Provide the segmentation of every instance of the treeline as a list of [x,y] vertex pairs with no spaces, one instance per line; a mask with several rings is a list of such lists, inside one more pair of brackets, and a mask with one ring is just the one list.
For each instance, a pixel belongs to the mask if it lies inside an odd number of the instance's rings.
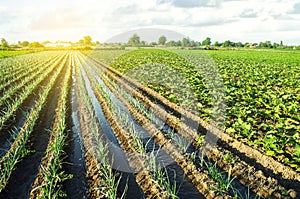
[[243,48],[295,48],[300,49],[300,47],[284,45],[282,40],[280,43],[279,43],[268,41],[256,43],[251,43],[247,42],[245,43],[239,42],[235,42],[228,40],[221,42],[216,41],[213,44],[210,37],[208,37],[201,42],[202,41],[194,41],[187,37],[180,40],[175,41],[173,40],[167,41],[167,37],[163,35],[159,37],[157,42],[154,42],[148,43],[145,41],[141,41],[139,36],[137,34],[133,34],[129,39],[126,45],[129,46],[155,46],[159,45],[169,47],[189,47],[193,48],[202,47],[210,48],[217,47],[222,47]]
[[40,43],[35,41],[35,42],[22,41],[18,41],[18,43],[16,44],[10,44],[6,41],[7,40],[3,38],[2,37],[1,42],[0,48],[3,49],[12,49],[25,47],[32,48],[40,48],[44,47],[44,45]]
[[14,44],[9,44],[5,38],[1,38],[0,49],[3,50],[8,50],[22,48],[27,48],[32,49],[49,47],[50,48],[75,48],[91,48],[89,47],[100,45],[100,43],[99,41],[93,42],[91,36],[84,36],[83,38],[76,42],[67,42],[57,41],[53,43],[49,41],[40,42],[34,41],[35,42],[23,41],[18,41],[18,43]]
[[148,42],[143,40],[136,34],[134,34],[129,38],[127,43],[106,43],[100,44],[100,41],[93,42],[91,36],[85,36],[77,42],[58,42],[52,43],[49,41],[45,41],[41,43],[38,42],[18,41],[18,43],[9,45],[7,41],[3,37],[1,40],[0,49],[5,50],[21,48],[34,48],[32,49],[41,48],[59,48],[66,49],[64,48],[81,49],[85,49],[100,48],[104,47],[105,48],[110,47],[114,48],[135,47],[153,47],[158,46],[171,47],[188,48],[192,48],[196,49],[199,48],[203,49],[230,48],[264,48],[275,49],[279,48],[284,49],[296,49],[300,50],[300,46],[295,46],[285,45],[282,40],[279,43],[268,41],[256,43],[252,43],[246,42],[247,43],[237,42],[227,40],[223,42],[215,41],[213,44],[210,37],[205,38],[203,41],[198,41],[192,40],[188,37],[176,41],[172,40],[168,41],[167,37],[163,35],[158,38],[157,42]]

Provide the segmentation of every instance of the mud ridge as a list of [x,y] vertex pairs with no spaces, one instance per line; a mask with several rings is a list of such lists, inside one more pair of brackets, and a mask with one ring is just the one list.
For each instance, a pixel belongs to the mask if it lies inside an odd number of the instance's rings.
[[[20,197],[24,198],[28,198],[34,180],[38,172],[39,166],[44,155],[45,150],[50,137],[49,130],[53,125],[53,116],[55,113],[55,109],[57,105],[59,92],[58,82],[61,82],[62,76],[58,75],[56,81],[55,79],[54,85],[51,89],[47,98],[46,104],[43,107],[39,115],[39,117],[35,125],[27,143],[26,144],[26,148],[33,152],[26,156],[17,164],[15,169],[12,173],[9,180],[7,185],[0,195],[1,198],[16,198]],[[66,59],[64,59],[64,63],[60,63],[59,71],[60,74],[64,72],[64,66],[66,62]]]
[[[235,150],[234,154],[238,156],[245,157],[251,157],[252,160],[242,158],[248,163],[247,166],[249,168],[253,167],[253,161],[256,166],[257,173],[259,170],[263,170],[267,175],[265,182],[267,184],[275,185],[273,187],[277,187],[277,191],[284,189],[279,185],[282,185],[288,189],[291,188],[297,190],[296,187],[299,187],[299,179],[296,172],[289,168],[277,162],[272,158],[264,155],[255,149],[253,149],[238,141],[223,133],[218,129],[206,123],[202,120],[191,113],[186,112],[188,111],[183,110],[175,105],[168,102],[163,102],[167,104],[166,106],[171,106],[175,109],[179,109],[178,113],[187,115],[186,118],[188,118],[188,123],[192,122],[191,126],[199,132],[199,129],[203,132],[203,130],[211,132],[214,132],[214,134],[220,135],[222,141],[226,143],[231,143],[230,146]],[[153,91],[148,91],[148,89],[136,83],[131,82],[131,86],[126,85],[124,79],[130,79],[123,76],[118,72],[113,70],[98,63],[97,66],[103,69],[108,76],[121,85],[136,97],[146,105],[146,107],[150,108],[156,107],[151,100],[158,98],[162,98],[157,94]],[[165,114],[160,116],[163,118],[169,118],[165,122],[176,128],[176,114],[171,114],[171,117],[169,113],[163,113]],[[140,92],[137,92],[137,86],[141,90],[147,91],[148,94],[145,98]],[[191,135],[185,135],[187,137],[195,139],[198,133]],[[148,99],[147,98],[148,95],[153,95],[153,92],[155,97]],[[166,110],[159,110],[155,113],[161,113]],[[279,197],[277,192],[273,192],[274,196]],[[274,161],[276,166],[272,165],[270,170],[269,165],[274,163]],[[177,124],[177,129],[180,133],[180,130]],[[242,151],[238,150],[242,146]],[[270,181],[270,177],[275,179]],[[118,78],[115,76],[121,77],[123,79]],[[182,129],[186,129],[181,126],[180,127]],[[254,185],[254,190],[257,190]],[[251,161],[252,164],[248,165]],[[160,100],[162,102],[166,100]],[[194,128],[198,126],[200,127],[198,128]],[[270,183],[271,181],[276,183]],[[158,108],[153,109],[159,109],[159,105]],[[258,192],[259,196],[261,194]],[[232,149],[229,151],[233,151]]]

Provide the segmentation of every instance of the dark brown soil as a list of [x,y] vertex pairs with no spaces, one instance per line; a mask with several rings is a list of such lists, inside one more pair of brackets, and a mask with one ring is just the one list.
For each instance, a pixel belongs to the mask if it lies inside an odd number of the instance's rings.
[[[16,112],[14,115],[14,117],[10,119],[2,130],[0,130],[0,145],[3,151],[0,152],[0,154],[4,155],[6,150],[9,150],[10,146],[10,143],[14,142],[11,133],[17,130],[18,132],[23,125],[27,117],[25,113],[28,113],[33,108],[42,88],[47,85],[49,81],[53,74],[54,74],[55,70],[51,71],[53,72],[50,72],[49,76],[42,81],[39,86],[36,87],[33,91],[23,102],[20,107]],[[59,57],[62,61],[63,57],[63,56]],[[50,62],[53,63],[54,61]]]
[[[15,169],[12,173],[9,180],[7,185],[4,190],[0,194],[0,198],[28,198],[31,190],[32,185],[38,172],[39,166],[40,164],[48,143],[50,135],[50,131],[53,125],[54,119],[55,111],[57,104],[60,91],[60,83],[65,75],[59,75],[57,80],[55,82],[55,86],[51,89],[46,103],[41,112],[40,116],[37,121],[32,133],[26,146],[27,149],[32,151],[34,151],[25,157],[16,165]],[[66,70],[64,66],[61,74],[65,74]]]
[[[154,108],[161,118],[167,118],[166,123],[170,125],[184,135],[190,139],[196,139],[199,132],[205,132],[208,130],[219,136],[220,139],[218,143],[240,160],[243,165],[243,169],[252,168],[252,173],[248,173],[251,177],[243,175],[235,174],[245,186],[250,185],[250,188],[254,190],[259,196],[279,198],[282,192],[289,192],[288,197],[294,198],[295,195],[299,195],[298,191],[300,186],[300,179],[298,174],[290,168],[284,165],[254,149],[235,139],[206,123],[201,119],[176,105],[169,102],[155,92],[124,76],[118,72],[110,68],[108,68],[98,63],[98,67],[102,68],[108,76],[128,90],[131,94],[143,103],[147,107]],[[215,152],[207,155],[216,160],[217,156],[219,160],[226,152],[222,153],[219,149],[213,148]],[[182,115],[189,125],[188,127],[184,128],[182,126],[178,126],[178,118],[182,117]],[[220,166],[229,172],[229,164],[226,164],[219,162],[219,166]],[[158,102],[159,106],[152,104],[153,101]],[[259,179],[261,179],[260,183],[254,182]],[[242,168],[237,166],[237,170],[242,170]],[[186,132],[193,133],[191,134],[186,134]],[[262,173],[257,175],[253,173]],[[160,107],[164,107],[163,111]],[[247,177],[251,180],[246,180]],[[236,166],[233,163],[232,166]],[[186,130],[185,132],[181,130]]]
[[[87,198],[87,194],[88,188],[86,176],[87,176],[87,169],[85,163],[85,157],[82,144],[82,140],[80,131],[80,127],[78,115],[78,104],[75,89],[75,80],[76,78],[74,73],[69,83],[71,87],[68,98],[69,99],[68,103],[67,118],[66,123],[67,121],[67,129],[70,129],[67,133],[67,139],[66,144],[64,150],[66,154],[62,170],[67,171],[67,173],[72,174],[73,178],[64,182],[63,185],[62,190],[66,191],[68,198]],[[71,117],[75,117],[78,122],[76,125]],[[74,66],[72,64],[72,70],[75,70]]]
[[[83,136],[83,142],[86,153],[85,160],[87,167],[87,174],[88,184],[89,188],[87,192],[89,197],[94,198],[104,198],[103,194],[99,188],[102,186],[102,180],[103,176],[100,168],[95,157],[94,151],[95,151],[93,143],[93,136],[92,136],[88,126],[89,122],[88,123],[90,117],[86,107],[85,108],[84,103],[82,100],[84,90],[78,90],[81,88],[76,87],[77,91],[78,103],[78,107],[80,119],[82,138]],[[121,177],[118,189],[118,194],[120,197],[126,187],[126,183],[128,183],[128,188],[126,198],[143,198],[143,194],[139,188],[136,183],[135,178],[132,174],[116,171],[116,174]],[[78,73],[77,69],[77,82],[81,82],[78,79],[82,78]]]
[[[114,88],[109,85],[105,80],[103,80],[109,88],[121,101],[124,105],[126,105],[132,115],[137,119],[139,123],[143,125],[147,131],[151,133],[154,139],[162,148],[164,150],[178,163],[178,161],[176,161],[177,156],[174,156],[174,151],[178,151],[177,150],[171,151],[175,148],[171,145],[168,145],[168,141],[160,137],[157,140],[156,138],[159,132],[159,131],[153,124],[152,126],[146,123],[147,119],[142,115],[133,110],[133,108],[116,92]],[[178,167],[181,165],[176,163],[171,166],[176,172],[179,182],[181,181],[183,190],[185,187],[185,194],[188,195],[199,198],[204,198],[204,194],[200,194],[194,186],[191,180],[195,179],[195,174],[199,174],[199,172],[195,171],[194,170],[193,175],[189,175],[190,179],[187,179],[183,180],[183,178],[179,179],[180,178],[180,174],[182,175],[183,174],[187,175],[189,173],[185,171],[185,167]],[[106,115],[108,116],[110,122],[115,129],[115,132],[119,132],[122,131],[119,126],[120,126],[111,115],[111,114],[108,108],[107,107],[107,111]],[[104,101],[101,96],[101,94],[97,94],[97,96],[98,100],[101,101],[102,107],[106,106]],[[132,136],[128,136],[126,140],[131,139],[132,140],[131,145],[135,142],[133,138],[128,138]],[[206,190],[206,197],[210,197],[209,191],[210,190]],[[209,176],[201,179],[203,184],[204,179],[209,180]],[[179,195],[182,196],[184,192],[179,189]],[[203,189],[199,190],[200,186],[199,187],[195,186],[197,187],[199,191],[203,193]],[[94,91],[97,93],[97,90],[94,85]],[[188,187],[189,183],[193,187]],[[201,175],[202,176],[205,174]]]
[[[217,145],[207,150],[207,156],[212,162],[217,164],[219,170],[234,177],[233,186],[242,187],[243,191],[249,187],[251,197],[256,196],[264,198],[300,198],[300,174],[289,167],[277,161],[272,157],[264,155],[262,151],[252,148],[245,143],[233,138],[214,126],[205,122],[200,118],[188,111],[170,102],[152,90],[127,77],[115,70],[107,67],[94,60],[89,60],[94,70],[101,76],[97,67],[104,71],[106,75],[120,85],[147,108],[151,108],[155,113],[157,117],[161,118],[179,134],[191,141],[193,149],[199,153],[209,148],[198,146],[196,139],[200,134],[204,135],[208,132],[218,140]],[[91,132],[91,127],[88,123],[90,116],[82,96],[85,91],[78,84],[81,74],[77,67],[76,79],[77,83],[75,88],[78,102],[73,111],[71,101],[71,90],[70,92],[67,117],[68,136],[65,148],[66,155],[63,159],[64,163],[61,170],[74,175],[73,179],[64,181],[62,190],[67,192],[68,198],[105,198],[101,188],[104,178],[95,153],[94,138]],[[60,93],[60,84],[65,76],[67,67],[63,68],[48,96],[46,103],[43,107],[26,147],[31,153],[27,154],[16,166],[5,188],[0,194],[0,198],[28,198],[40,169],[41,162],[45,156],[45,151],[49,142],[51,129],[53,128],[54,119]],[[134,139],[114,117],[108,105],[93,81],[92,73],[87,72],[92,88],[115,135],[122,150],[127,152],[126,157],[130,166],[137,173],[126,173],[113,170],[121,178],[118,190],[119,198],[126,187],[126,182],[129,185],[126,198],[167,198],[164,188],[159,186],[152,178],[149,172],[144,167],[144,160],[139,157],[127,155],[137,153]],[[138,122],[149,132],[154,140],[175,162],[169,167],[180,168],[180,172],[176,169],[179,176],[185,175],[187,180],[194,188],[198,198],[231,198],[232,193],[220,195],[211,190],[217,187],[217,182],[213,180],[206,170],[200,167],[192,160],[190,154],[183,154],[163,132],[154,125],[143,113],[138,110],[118,93],[112,85],[102,77],[102,79],[106,85],[121,101]],[[22,111],[28,112],[33,107],[42,87],[47,85],[54,72],[49,75],[23,103],[21,108],[16,111],[16,117],[9,121],[6,128],[0,131],[0,145],[6,147],[7,140],[13,138],[7,133],[15,128],[20,129],[26,118]],[[77,110],[81,132],[72,132],[73,126],[71,115]],[[190,193],[182,189],[180,193],[181,198],[188,198]],[[230,153],[230,161],[224,157]],[[77,56],[82,57],[82,55],[73,53]],[[11,147],[7,145],[7,150]]]

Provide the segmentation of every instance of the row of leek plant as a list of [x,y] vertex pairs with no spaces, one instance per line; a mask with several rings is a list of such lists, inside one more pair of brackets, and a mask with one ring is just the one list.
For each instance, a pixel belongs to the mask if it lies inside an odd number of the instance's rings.
[[152,151],[147,153],[147,147],[151,140],[151,137],[145,144],[143,141],[140,136],[139,132],[138,132],[130,119],[129,118],[127,113],[126,115],[123,111],[116,107],[114,107],[114,113],[120,122],[130,134],[133,138],[135,142],[135,148],[138,153],[143,157],[145,157],[144,166],[151,171],[150,174],[153,180],[156,181],[159,186],[164,188],[168,197],[173,199],[180,198],[177,196],[178,190],[177,184],[174,176],[174,180],[172,183],[168,175],[167,170],[164,166],[164,168],[160,168],[160,166],[156,159],[156,153],[153,149]]
[[28,116],[23,126],[20,131],[18,136],[12,145],[10,149],[0,160],[0,192],[4,189],[15,166],[26,154],[26,150],[25,146],[29,138],[34,126],[36,122],[39,117],[40,112],[45,104],[46,101],[49,93],[62,69],[64,64],[61,64],[59,68],[55,73],[51,79],[49,83],[42,91],[40,95],[38,100]]
[[[208,157],[206,161],[202,154],[199,158],[200,164],[196,157],[198,153],[194,151],[187,155],[190,156],[194,163],[199,165],[203,168],[204,166],[211,178],[216,181],[218,187],[212,189],[221,195],[229,193],[230,190],[235,197],[241,197],[242,195],[239,190],[231,185],[234,179],[231,175],[231,169],[226,175],[226,172],[221,172],[216,163],[212,163]],[[120,88],[119,92],[126,96],[128,100],[130,100],[133,105],[141,112],[152,122],[158,127],[162,127],[162,120],[158,118],[155,114],[150,111],[143,105],[133,97],[119,87]],[[190,142],[184,137],[175,132],[173,128],[164,128],[164,134],[167,138],[171,139],[173,144],[177,146],[182,153],[187,152]],[[204,144],[204,140],[205,136],[201,135],[196,139],[198,147],[200,147]],[[246,198],[250,198],[249,191],[246,194]]]
[[[56,114],[55,121],[51,135],[50,141],[47,147],[45,158],[42,163],[40,172],[43,177],[42,182],[43,183],[39,182],[37,178],[35,184],[41,183],[40,185],[32,190],[32,193],[34,193],[35,189],[40,189],[38,198],[55,198],[59,197],[64,196],[64,192],[61,190],[62,182],[68,179],[72,178],[72,175],[68,174],[61,170],[62,164],[62,157],[64,153],[63,149],[65,145],[66,135],[67,131],[66,120],[67,106],[68,94],[70,86],[69,84],[71,77],[71,66],[69,61],[67,71],[65,77],[63,81],[60,95],[58,108],[56,110]],[[32,194],[33,199],[36,194]]]
[[[165,189],[166,193],[168,197],[173,199],[178,198],[177,193],[178,192],[177,185],[175,180],[171,183],[169,177],[165,168],[159,168],[156,158],[155,151],[150,152],[150,154],[146,154],[148,144],[150,141],[149,139],[145,145],[140,136],[141,136],[134,126],[131,119],[129,119],[129,116],[122,111],[117,107],[116,103],[112,103],[111,98],[109,94],[108,88],[104,88],[97,84],[95,77],[94,78],[91,73],[92,81],[96,86],[96,87],[106,101],[106,102],[117,119],[125,128],[126,131],[130,133],[133,138],[135,142],[135,148],[138,153],[143,157],[147,157],[144,163],[145,168],[147,168],[151,171],[150,174],[152,179],[157,182],[159,186]],[[86,70],[89,71],[91,70]]]
[[55,63],[59,63],[62,60],[55,60],[55,62],[54,61],[49,63],[43,67],[40,67],[40,69],[34,73],[27,77],[17,85],[13,87],[9,90],[5,92],[5,96],[4,94],[0,99],[0,106],[1,106],[5,103],[7,99],[9,99],[13,96],[19,91],[23,88],[25,87],[26,90],[26,85],[31,84],[29,83],[34,84],[34,83],[36,79],[44,74],[44,69],[51,68],[51,66],[55,65]]
[[[216,181],[218,188],[212,188],[213,190],[218,192],[220,195],[227,194],[230,189],[235,197],[237,197],[242,195],[239,190],[232,186],[233,179],[231,175],[231,171],[229,171],[227,175],[225,172],[221,172],[216,163],[213,164],[209,159],[206,162],[203,156],[200,157],[200,165],[196,158],[197,153],[195,151],[188,155],[190,156],[194,163],[202,166],[200,167],[205,167],[209,175]],[[151,111],[149,110],[142,104],[118,85],[111,81],[111,82],[120,94],[126,99],[136,108],[142,113],[153,123],[160,129],[163,129],[164,122],[159,118]],[[164,134],[167,138],[171,139],[173,144],[177,146],[182,153],[186,152],[190,144],[188,140],[182,136],[176,133],[173,128],[164,128]],[[204,141],[204,136],[200,136],[197,140],[197,145],[203,145]]]
[[7,90],[7,87],[12,86],[16,82],[21,81],[27,77],[33,75],[31,74],[36,72],[40,67],[41,69],[41,64],[35,64],[37,65],[32,65],[25,68],[24,66],[24,71],[20,72],[22,73],[14,74],[12,73],[10,77],[6,79],[8,80],[7,81],[0,84],[0,92],[4,92],[4,90]]
[[4,59],[0,59],[0,72],[1,70],[0,82],[1,86],[4,83],[8,82],[9,80],[14,79],[20,75],[18,74],[22,74],[30,68],[34,66],[47,63],[56,58],[60,55],[56,52],[49,52],[48,50],[48,52],[32,54],[23,55],[23,56],[12,57]]
[[[7,89],[6,88],[13,85],[14,83],[16,86],[16,82],[22,81],[23,80],[30,76],[34,76],[32,75],[38,72],[37,71],[45,70],[44,69],[43,65],[51,61],[46,59],[42,59],[37,63],[35,62],[31,64],[28,64],[24,63],[26,67],[22,67],[25,69],[17,73],[11,72],[11,73],[7,78],[6,76],[6,81],[1,84],[0,85],[0,93]],[[52,56],[51,59],[53,60]]]
[[32,63],[36,63],[37,61],[31,56],[30,56],[26,55],[28,56],[23,56],[4,58],[6,59],[0,59],[0,69],[4,76],[5,77],[1,77],[1,81],[6,79],[6,75],[9,75],[11,78],[11,74],[14,73],[19,73],[20,71],[24,71],[24,64],[29,65]]
[[[79,95],[81,99],[82,99],[87,110],[89,115],[89,122],[85,125],[89,125],[89,130],[90,128],[93,135],[93,145],[91,150],[93,151],[97,160],[98,167],[101,172],[101,180],[102,184],[98,187],[94,187],[94,189],[98,190],[102,193],[105,198],[113,199],[118,198],[117,191],[121,178],[118,174],[114,172],[111,166],[109,156],[109,147],[108,143],[105,143],[105,139],[103,135],[100,135],[101,131],[99,128],[99,125],[97,121],[91,100],[88,96],[84,80],[80,71],[81,67],[76,67],[76,71],[77,71],[79,75],[78,80],[79,89],[80,93]],[[121,196],[121,198],[124,198],[126,193],[126,188]],[[79,60],[78,61],[79,64]]]
[[24,101],[38,86],[41,82],[49,76],[54,69],[58,66],[61,61],[62,60],[58,60],[54,63],[52,63],[52,65],[48,68],[33,82],[24,88],[24,90],[18,95],[21,96],[14,101],[10,103],[5,103],[6,107],[7,107],[5,111],[2,111],[2,115],[3,114],[0,119],[0,130],[2,130],[3,129],[6,122],[12,117],[15,112],[21,105]]
[[[225,172],[221,172],[216,163],[213,164],[209,159],[206,162],[203,157],[203,156],[200,157],[201,163],[200,163],[201,167],[205,167],[209,174],[217,183],[218,187],[213,189],[222,195],[228,193],[230,189],[233,193],[234,197],[239,197],[243,195],[236,188],[231,185],[234,179],[231,175],[231,171],[229,171],[227,175]],[[107,80],[117,91],[136,108],[143,114],[153,123],[160,129],[163,129],[164,122],[159,118],[151,111],[147,109],[147,108],[131,95],[127,92],[119,85],[109,78],[106,74],[102,73],[101,76]],[[188,140],[182,136],[175,133],[174,128],[165,128],[164,133],[167,138],[171,139],[173,143],[179,148],[181,152],[186,152],[190,144]],[[134,137],[139,150],[143,152],[144,150],[142,141],[138,139],[138,134],[136,134],[134,129],[131,129],[130,131]],[[189,154],[194,163],[198,164],[198,161],[196,159],[196,152],[191,152],[193,153]],[[204,136],[199,136],[199,139],[197,139],[197,143],[201,146],[204,142]],[[121,117],[123,121],[128,121],[128,116],[126,114]],[[117,113],[121,114],[120,109]],[[249,192],[245,195],[249,196]]]

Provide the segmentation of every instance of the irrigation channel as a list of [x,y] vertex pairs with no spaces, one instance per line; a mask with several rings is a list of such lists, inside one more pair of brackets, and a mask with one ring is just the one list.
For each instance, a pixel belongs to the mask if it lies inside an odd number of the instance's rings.
[[[0,104],[2,110],[0,132],[0,167],[1,173],[0,198],[142,198],[300,198],[300,177],[299,173],[254,149],[228,136],[215,127],[205,122],[195,115],[170,102],[152,90],[90,57],[76,51],[68,52],[61,51],[49,54],[42,52],[34,59],[27,55],[22,58],[30,61],[26,62],[31,70],[25,70],[20,67],[12,68],[17,77],[7,80],[15,87],[11,90],[8,84],[2,82]],[[206,141],[207,137],[218,139],[217,146],[209,149]]]

